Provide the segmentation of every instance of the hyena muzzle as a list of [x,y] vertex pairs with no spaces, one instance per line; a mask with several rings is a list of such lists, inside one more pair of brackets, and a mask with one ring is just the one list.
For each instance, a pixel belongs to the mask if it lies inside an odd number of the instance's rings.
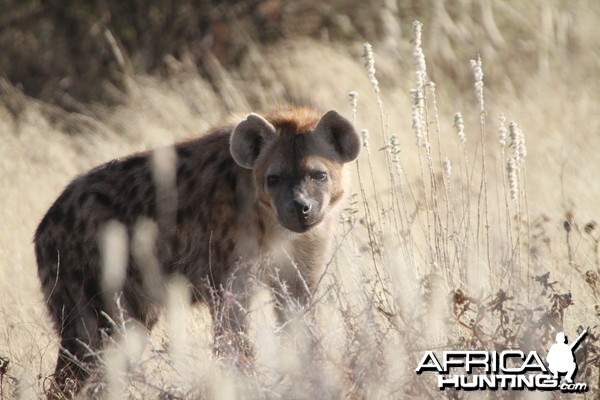
[[[335,210],[344,194],[344,164],[356,159],[362,146],[352,123],[333,110],[321,115],[310,109],[294,108],[272,112],[264,118],[252,113],[235,125],[215,129],[198,138],[169,147],[108,162],[76,178],[56,200],[40,223],[34,238],[39,276],[53,322],[60,336],[60,346],[54,379],[59,387],[68,379],[82,383],[95,363],[89,352],[101,349],[102,334],[111,334],[110,318],[115,318],[114,293],[120,293],[122,306],[130,317],[150,329],[158,318],[162,287],[170,275],[183,275],[189,283],[195,302],[202,301],[210,306],[215,328],[215,340],[231,333],[243,333],[247,271],[263,270],[261,278],[274,288],[276,301],[283,309],[290,297],[304,303],[315,289],[327,259],[330,241],[337,218]],[[104,253],[111,252],[109,233],[122,237],[120,272],[113,276],[105,271],[114,258]],[[232,292],[240,298],[228,303],[225,296]],[[281,318],[286,314],[277,306]]]

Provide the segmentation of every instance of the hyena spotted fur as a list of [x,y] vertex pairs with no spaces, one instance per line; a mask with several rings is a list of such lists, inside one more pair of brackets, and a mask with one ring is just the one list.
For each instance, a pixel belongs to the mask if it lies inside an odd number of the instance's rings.
[[[266,272],[260,275],[273,288],[280,318],[285,318],[285,307],[290,297],[304,303],[316,287],[329,254],[332,231],[337,218],[334,210],[344,195],[344,164],[356,159],[360,150],[360,139],[351,123],[334,110],[322,115],[305,108],[279,109],[264,117],[252,113],[236,124],[215,129],[198,138],[166,148],[111,161],[78,177],[68,185],[41,221],[34,238],[39,276],[53,322],[60,336],[60,346],[55,375],[56,385],[63,385],[68,378],[78,382],[85,380],[93,363],[89,353],[100,349],[102,333],[111,334],[111,324],[107,317],[114,317],[114,293],[120,292],[122,306],[130,316],[150,329],[157,320],[161,301],[161,286],[170,275],[184,275],[192,289],[194,301],[209,303],[215,328],[215,340],[231,333],[243,333],[245,328],[244,305],[247,272],[259,267]],[[121,251],[122,271],[112,276],[103,269],[116,258],[103,253]],[[123,249],[112,249],[106,232],[124,238]],[[226,292],[241,296],[226,308]]]

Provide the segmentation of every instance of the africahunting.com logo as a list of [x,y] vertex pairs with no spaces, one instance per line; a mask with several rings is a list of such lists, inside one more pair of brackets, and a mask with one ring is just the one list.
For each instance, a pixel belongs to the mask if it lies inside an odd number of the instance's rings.
[[501,352],[473,351],[443,351],[440,359],[432,351],[425,352],[416,369],[416,373],[431,372],[437,372],[437,385],[440,390],[450,389],[463,390],[560,390],[564,392],[584,392],[589,389],[586,383],[574,381],[577,368],[574,352],[588,332],[584,331],[569,345],[563,332],[559,332],[556,336],[556,341],[550,348],[547,354],[545,363],[536,351],[531,351],[527,354],[520,350],[506,350]]

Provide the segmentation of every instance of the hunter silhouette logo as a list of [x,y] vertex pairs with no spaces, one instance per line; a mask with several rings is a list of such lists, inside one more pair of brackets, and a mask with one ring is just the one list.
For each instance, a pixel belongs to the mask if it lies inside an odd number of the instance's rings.
[[587,331],[583,331],[577,339],[570,345],[568,345],[564,332],[557,333],[556,337],[556,341],[549,350],[546,360],[548,364],[548,368],[552,373],[554,378],[558,380],[559,374],[566,373],[566,381],[569,383],[573,383],[573,378],[577,370],[577,365],[575,361],[574,353],[576,348],[587,334]]
[[[440,358],[432,351],[425,352],[415,371],[418,375],[424,372],[437,372],[437,387],[441,390],[448,388],[456,390],[559,390],[563,392],[583,392],[589,390],[586,382],[574,382],[577,366],[574,354],[576,349],[587,335],[587,331],[583,331],[570,345],[563,331],[556,334],[556,342],[549,348],[545,363],[535,350],[527,353],[517,349],[507,349],[500,352],[495,351],[471,350],[459,350],[443,351]],[[565,381],[561,382],[561,375],[565,375]]]

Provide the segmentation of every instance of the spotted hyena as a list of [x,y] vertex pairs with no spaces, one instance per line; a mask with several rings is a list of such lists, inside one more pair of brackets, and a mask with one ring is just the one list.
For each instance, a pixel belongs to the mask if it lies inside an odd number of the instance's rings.
[[[183,275],[191,285],[194,301],[209,303],[215,328],[215,339],[231,333],[243,333],[245,327],[243,300],[248,271],[260,266],[264,278],[275,290],[276,302],[283,303],[283,292],[302,303],[314,291],[326,260],[336,216],[334,211],[344,194],[343,164],[356,159],[360,150],[360,140],[351,123],[335,111],[319,114],[304,107],[273,111],[266,118],[252,113],[235,125],[218,128],[200,137],[171,147],[111,161],[94,169],[71,182],[42,219],[34,238],[39,276],[50,313],[61,340],[55,375],[60,386],[68,377],[80,382],[86,378],[91,361],[90,350],[100,349],[102,332],[110,334],[111,325],[107,316],[114,316],[114,300],[109,294],[121,293],[121,302],[130,317],[151,328],[159,316],[161,286],[170,275]],[[109,275],[105,270],[111,262],[120,264],[121,271]],[[110,249],[114,241],[107,232],[124,239],[118,249]],[[228,293],[241,295],[229,307],[225,306]],[[105,247],[118,255],[106,255]]]

